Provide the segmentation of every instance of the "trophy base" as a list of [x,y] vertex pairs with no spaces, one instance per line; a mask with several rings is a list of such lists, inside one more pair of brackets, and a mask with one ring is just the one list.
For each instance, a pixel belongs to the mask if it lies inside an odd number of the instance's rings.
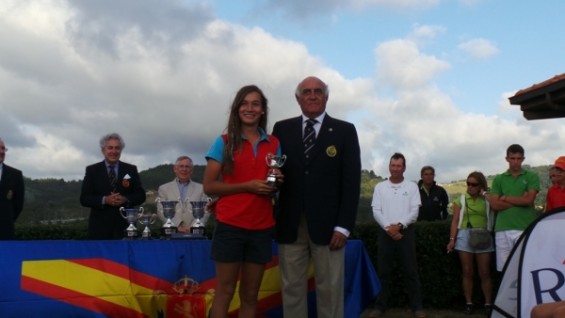
[[196,236],[204,236],[205,234],[205,228],[203,227],[193,227],[190,229],[190,233]]
[[267,184],[271,186],[272,187],[276,187],[276,181],[277,181],[275,176],[273,175],[274,176],[270,176],[272,175],[268,176],[266,180]]
[[175,240],[205,240],[208,238],[202,235],[198,235],[191,233],[176,233],[172,235],[170,239]]
[[177,228],[175,227],[172,227],[168,228],[162,228],[162,234],[164,238],[168,239],[172,237],[173,235],[177,233]]
[[137,238],[138,237],[138,233],[137,231],[125,230],[124,231],[124,239],[129,240],[133,240]]

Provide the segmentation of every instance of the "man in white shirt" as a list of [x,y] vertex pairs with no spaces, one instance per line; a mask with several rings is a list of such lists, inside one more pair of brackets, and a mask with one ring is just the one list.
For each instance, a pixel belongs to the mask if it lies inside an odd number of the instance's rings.
[[416,222],[421,202],[418,186],[414,182],[405,180],[403,175],[406,169],[405,157],[400,153],[394,153],[391,158],[389,164],[390,178],[376,185],[374,191],[372,205],[374,217],[380,227],[378,237],[378,274],[382,284],[382,288],[376,300],[374,309],[369,317],[380,317],[387,308],[387,301],[393,266],[393,257],[397,252],[398,260],[402,265],[404,281],[407,288],[411,308],[417,318],[426,317],[422,304],[421,289],[416,263],[415,234],[414,228],[410,225]]

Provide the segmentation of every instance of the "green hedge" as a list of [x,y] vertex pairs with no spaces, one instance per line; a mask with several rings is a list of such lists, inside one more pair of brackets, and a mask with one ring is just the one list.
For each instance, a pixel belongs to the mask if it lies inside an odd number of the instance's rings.
[[[425,307],[430,308],[461,308],[464,303],[461,284],[461,269],[457,253],[446,254],[446,247],[449,237],[449,221],[438,221],[436,222],[423,222],[414,224],[417,237],[416,245],[419,270],[422,287],[422,294]],[[18,226],[17,231],[17,237],[21,240],[86,240],[86,224],[73,224],[66,225]],[[363,241],[375,267],[378,255],[377,236],[377,224],[371,224],[358,225],[352,235],[352,239],[359,239]],[[396,284],[391,284],[390,307],[408,307],[408,302],[400,269],[397,263],[393,277]],[[474,287],[474,302],[478,304],[483,303],[478,277],[476,277]],[[497,287],[499,279],[494,267],[494,255],[493,257],[493,285]],[[213,228],[208,226],[207,236],[211,236]],[[152,228],[155,236],[159,230],[157,225]],[[214,222],[208,222],[209,226]]]
[[[461,268],[457,252],[446,254],[446,248],[449,238],[450,221],[437,221],[435,222],[419,222],[414,225],[416,233],[416,243],[417,259],[422,290],[424,306],[430,308],[461,308],[465,302],[462,291]],[[357,225],[352,237],[363,241],[376,269],[378,253],[376,224]],[[391,284],[391,293],[389,299],[389,307],[408,307],[408,301],[399,264],[395,262],[395,269],[392,280],[399,283]],[[475,276],[473,302],[481,305],[484,301],[480,287],[477,270],[475,268]],[[495,269],[494,258],[493,254],[492,274],[493,280],[493,286],[497,286],[499,279]]]

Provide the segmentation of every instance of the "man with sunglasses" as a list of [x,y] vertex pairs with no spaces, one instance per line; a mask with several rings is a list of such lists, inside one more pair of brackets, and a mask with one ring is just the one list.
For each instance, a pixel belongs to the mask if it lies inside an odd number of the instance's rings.
[[540,185],[539,176],[534,172],[523,169],[522,164],[525,158],[523,147],[517,144],[513,144],[508,147],[506,154],[506,160],[509,165],[508,170],[496,176],[493,181],[490,193],[483,192],[483,194],[490,204],[491,208],[497,212],[495,228],[495,238],[497,270],[502,271],[505,263],[514,245],[522,233],[537,216],[534,206],[534,202],[537,194],[540,190]]

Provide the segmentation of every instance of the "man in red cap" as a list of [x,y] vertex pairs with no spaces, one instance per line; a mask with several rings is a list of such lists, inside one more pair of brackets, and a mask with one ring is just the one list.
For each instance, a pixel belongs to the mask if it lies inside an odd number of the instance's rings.
[[550,171],[550,175],[553,185],[548,191],[546,199],[546,207],[545,211],[549,212],[556,208],[561,207],[565,207],[565,156],[561,156],[557,158],[553,166]]

